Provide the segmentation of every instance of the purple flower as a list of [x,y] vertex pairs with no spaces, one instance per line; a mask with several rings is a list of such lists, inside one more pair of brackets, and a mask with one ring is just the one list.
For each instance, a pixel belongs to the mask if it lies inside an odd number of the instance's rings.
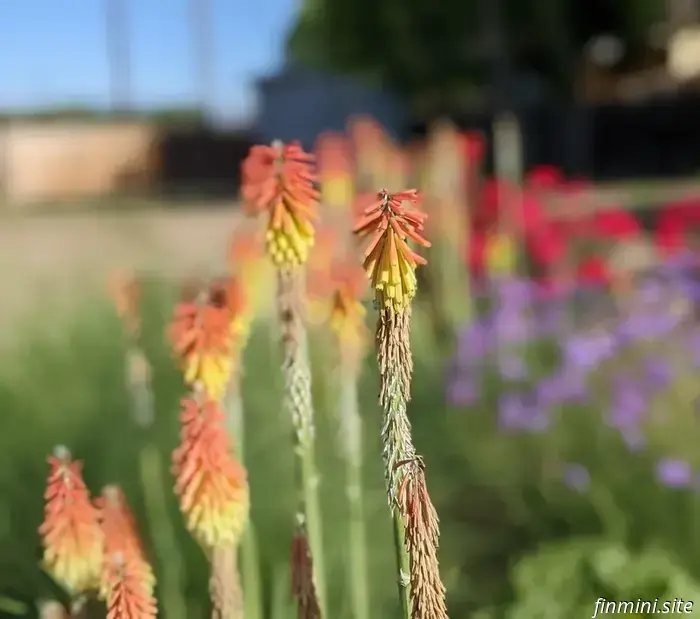
[[588,486],[590,482],[590,475],[587,469],[583,465],[571,463],[573,464],[567,464],[564,470],[563,477],[564,483],[571,489],[579,492],[585,490]]
[[639,287],[639,296],[641,303],[647,306],[657,307],[664,302],[665,296],[668,291],[668,286],[657,278],[643,280]]
[[515,277],[504,277],[493,281],[499,305],[503,307],[521,308],[532,301],[535,291],[533,283],[529,280]]
[[575,368],[586,369],[591,369],[608,359],[615,353],[615,342],[612,336],[608,333],[604,331],[590,333],[573,335],[567,340],[563,346],[563,353],[565,365]]
[[447,398],[450,404],[457,407],[471,406],[477,402],[479,398],[479,390],[474,380],[460,377],[450,383],[448,389]]
[[671,488],[683,488],[688,486],[692,483],[694,474],[692,468],[689,463],[679,459],[662,459],[657,463],[656,470],[656,475],[659,482]]
[[673,378],[673,367],[669,360],[662,356],[651,356],[644,360],[643,365],[643,372],[646,385],[650,388],[656,390],[664,389],[669,386]]
[[616,334],[622,344],[640,340],[645,341],[663,337],[667,335],[676,327],[679,322],[679,317],[667,313],[656,312],[652,313],[633,314],[620,321]]
[[613,379],[613,391],[611,407],[608,418],[610,425],[620,430],[628,430],[631,428],[636,428],[646,413],[648,407],[643,390],[636,380],[627,375],[616,375]]
[[496,340],[498,344],[508,343],[509,344],[515,344],[527,342],[535,335],[534,325],[531,317],[518,309],[507,307],[501,307],[492,313],[492,323]]
[[549,417],[546,411],[538,403],[532,394],[521,392],[506,392],[499,397],[498,408],[499,423],[502,429],[507,431],[514,430],[524,430],[534,432],[542,432],[549,426]]
[[458,340],[457,355],[457,360],[459,364],[465,367],[471,367],[475,361],[481,360],[491,352],[495,345],[494,333],[489,324],[482,320],[478,320],[469,324],[462,332]]
[[569,403],[575,404],[585,402],[588,398],[589,394],[585,374],[575,369],[565,368],[561,368],[540,380],[535,387],[536,396],[541,405],[546,408],[556,404]]

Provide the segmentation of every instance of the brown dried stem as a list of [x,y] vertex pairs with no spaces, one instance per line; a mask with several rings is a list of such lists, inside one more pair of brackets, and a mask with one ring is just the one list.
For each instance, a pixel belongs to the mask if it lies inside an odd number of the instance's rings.
[[243,595],[238,567],[237,549],[234,545],[215,549],[211,553],[210,562],[211,572],[209,584],[210,596],[212,603],[212,619],[242,619],[244,615]]

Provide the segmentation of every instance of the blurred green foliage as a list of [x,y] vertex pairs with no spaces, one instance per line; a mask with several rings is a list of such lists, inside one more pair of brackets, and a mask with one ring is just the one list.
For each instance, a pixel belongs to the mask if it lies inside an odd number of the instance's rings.
[[587,43],[596,36],[602,34],[618,36],[627,48],[626,64],[643,60],[649,53],[648,41],[651,26],[665,18],[666,6],[661,0],[624,0],[616,3],[576,2],[569,0],[500,0],[492,2],[448,0],[438,3],[427,0],[385,0],[379,3],[368,0],[306,0],[288,37],[288,47],[293,57],[305,65],[357,74],[401,92],[420,110],[441,113],[456,109],[492,83],[495,74],[509,68],[539,73],[548,87],[564,95],[572,95]]
[[[695,495],[660,487],[652,481],[652,460],[642,454],[632,460],[619,445],[599,439],[597,416],[583,408],[554,436],[502,435],[490,415],[498,385],[491,384],[480,408],[469,411],[448,408],[444,399],[445,353],[431,339],[427,315],[418,308],[414,320],[415,380],[411,412],[416,446],[426,459],[430,491],[442,519],[441,561],[451,618],[522,619],[576,616],[601,596],[609,599],[683,597],[690,600],[698,590],[700,538],[697,525],[700,501]],[[42,494],[47,473],[46,458],[55,444],[66,444],[85,465],[85,479],[94,493],[105,483],[121,483],[137,515],[147,545],[164,523],[147,519],[145,494],[154,490],[141,486],[137,455],[144,444],[153,440],[162,459],[160,483],[168,502],[167,520],[174,521],[178,542],[169,555],[152,556],[157,575],[181,558],[186,567],[184,592],[188,618],[207,617],[207,566],[202,553],[183,528],[168,472],[170,453],[178,441],[178,400],[185,391],[163,336],[174,299],[173,290],[155,283],[145,289],[144,348],[153,365],[156,419],[151,431],[139,430],[129,418],[122,329],[106,298],[85,296],[82,312],[67,317],[42,306],[15,328],[18,335],[13,347],[4,347],[0,384],[3,430],[0,434],[0,613],[34,617],[34,601],[63,595],[39,567],[40,550],[37,529],[42,518]],[[290,421],[282,414],[276,344],[269,324],[256,327],[245,354],[244,394],[246,421],[246,452],[252,495],[252,515],[259,537],[266,616],[278,619],[295,617],[289,598],[288,556],[294,501]],[[326,341],[315,333],[312,348],[329,598],[334,618],[349,617],[349,593],[345,586],[347,513],[339,455],[331,357]],[[366,456],[365,478],[370,592],[374,617],[397,617],[390,521],[386,506],[380,450],[375,360],[368,359],[361,390]],[[568,489],[548,465],[574,456],[591,470],[591,486],[583,493]]]

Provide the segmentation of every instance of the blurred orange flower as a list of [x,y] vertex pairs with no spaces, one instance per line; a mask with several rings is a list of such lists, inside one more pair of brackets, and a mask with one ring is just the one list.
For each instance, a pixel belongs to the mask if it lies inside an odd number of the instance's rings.
[[314,185],[318,180],[312,170],[313,155],[307,153],[296,143],[285,145],[279,141],[270,146],[253,146],[242,165],[242,196],[251,214],[267,213],[269,217],[266,236],[268,253],[276,266],[295,266],[305,263],[314,238],[314,225],[320,195]]
[[53,456],[48,459],[50,470],[45,495],[45,505],[44,520],[39,529],[44,550],[43,561],[45,568],[50,575],[74,594],[98,587],[103,554],[103,535],[99,524],[97,511],[91,502],[88,490],[82,478],[82,463],[71,459],[70,453],[63,447],[57,447]]
[[173,453],[173,471],[176,477],[175,490],[180,499],[180,508],[186,519],[187,528],[205,548],[217,548],[237,544],[246,526],[249,512],[249,499],[246,470],[233,455],[228,435],[223,424],[224,416],[219,404],[210,400],[202,402],[190,398],[182,400],[180,444]]
[[339,234],[334,226],[324,225],[317,230],[316,242],[311,252],[307,266],[307,291],[312,301],[326,300],[332,292],[331,267],[338,254]]
[[109,584],[106,602],[107,608],[107,619],[151,619],[157,617],[157,605],[155,599],[150,591],[144,587],[142,577],[138,570],[134,570],[133,563],[118,553],[109,557],[106,562],[105,577]]
[[363,238],[371,235],[370,241],[365,251],[364,268],[375,292],[375,298],[381,311],[387,310],[393,313],[402,313],[416,294],[417,286],[415,270],[418,265],[428,263],[423,257],[411,250],[407,242],[409,239],[424,247],[430,247],[430,243],[421,234],[428,215],[418,210],[406,208],[401,203],[405,201],[416,204],[420,198],[418,192],[414,189],[390,195],[386,190],[381,190],[374,201],[366,207],[354,228],[353,232]]
[[321,185],[321,192],[324,205],[339,208],[351,207],[355,189],[354,184],[354,174],[350,141],[343,133],[325,132],[318,139],[315,149],[317,155],[318,169]]
[[228,310],[230,323],[229,330],[232,338],[231,347],[241,347],[249,335],[251,318],[248,300],[245,289],[237,277],[229,276],[215,281],[211,284],[209,293],[211,301],[214,305],[221,305]]
[[269,262],[266,257],[264,243],[255,230],[248,225],[240,225],[237,231],[231,238],[228,257],[229,272],[239,280],[248,300],[247,309],[251,323],[256,314],[265,310],[268,305],[267,300],[271,298],[274,281],[274,273]]
[[122,321],[125,329],[129,336],[134,337],[138,335],[140,328],[141,317],[140,313],[141,295],[141,289],[138,281],[136,277],[133,273],[126,271],[116,271],[111,274],[108,284],[108,289],[114,305],[117,314]]
[[231,315],[226,294],[220,289],[207,292],[203,300],[182,301],[177,305],[168,331],[172,342],[175,356],[180,362],[184,371],[184,380],[189,386],[200,382],[208,395],[216,400],[223,397],[232,369]]
[[100,590],[104,599],[109,599],[114,585],[114,563],[115,557],[121,557],[122,564],[121,569],[135,585],[138,580],[141,590],[141,597],[145,599],[152,597],[155,584],[155,578],[142,545],[134,517],[126,501],[124,494],[121,489],[115,486],[106,486],[102,491],[101,496],[95,501],[104,538],[104,550],[105,562],[103,566],[102,578]]
[[355,268],[347,267],[343,269],[337,269],[334,275],[335,289],[333,294],[330,321],[330,326],[335,334],[338,341],[342,362],[348,362],[353,366],[360,359],[369,339],[369,332],[365,322],[366,310],[362,303],[366,287],[366,281],[363,270],[359,266]]

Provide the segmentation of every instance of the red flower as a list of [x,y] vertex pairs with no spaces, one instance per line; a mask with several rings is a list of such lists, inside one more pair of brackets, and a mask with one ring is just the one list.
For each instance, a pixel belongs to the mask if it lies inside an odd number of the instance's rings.
[[554,166],[550,165],[541,165],[534,168],[526,175],[525,180],[526,185],[532,189],[539,190],[550,191],[559,188],[563,181],[563,176],[560,170]]
[[610,274],[606,263],[600,256],[592,256],[580,262],[577,269],[577,275],[580,283],[591,285],[602,285],[610,282]]
[[566,240],[557,227],[551,223],[546,223],[533,230],[527,237],[527,244],[530,254],[536,263],[542,267],[548,267],[564,258],[567,252],[567,244]]
[[486,148],[486,144],[483,135],[477,132],[466,132],[459,135],[463,155],[468,163],[472,165],[479,163],[483,159]]
[[604,210],[598,211],[593,215],[593,228],[596,234],[608,238],[621,240],[631,238],[639,234],[640,230],[640,225],[637,219],[629,212],[621,209]]

